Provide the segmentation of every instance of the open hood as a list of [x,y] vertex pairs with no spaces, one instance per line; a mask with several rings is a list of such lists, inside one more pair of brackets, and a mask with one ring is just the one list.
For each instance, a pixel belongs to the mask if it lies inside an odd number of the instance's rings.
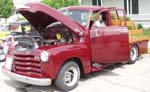
[[62,14],[56,10],[46,5],[39,3],[28,3],[23,7],[18,9],[17,12],[22,14],[36,29],[41,31],[41,29],[43,29],[50,24],[54,22],[60,21],[58,22],[60,22],[73,31],[80,36],[84,35],[83,34],[83,30],[84,32],[83,28],[72,19]]

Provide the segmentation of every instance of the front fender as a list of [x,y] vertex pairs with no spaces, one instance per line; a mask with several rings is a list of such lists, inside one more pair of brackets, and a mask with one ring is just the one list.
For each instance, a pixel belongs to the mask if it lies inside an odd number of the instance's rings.
[[50,61],[46,63],[42,63],[42,68],[44,75],[51,78],[51,79],[55,79],[61,67],[67,60],[72,58],[75,57],[80,59],[83,67],[83,72],[85,73],[89,73],[91,69],[90,64],[91,66],[90,59],[90,54],[89,50],[86,45],[83,45],[80,44],[76,45],[69,45],[61,46],[54,48],[48,50],[50,54],[49,60]]

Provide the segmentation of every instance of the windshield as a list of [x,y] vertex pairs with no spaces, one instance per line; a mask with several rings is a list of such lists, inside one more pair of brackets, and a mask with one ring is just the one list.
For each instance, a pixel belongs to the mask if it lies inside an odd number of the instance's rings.
[[68,16],[80,23],[81,25],[86,26],[88,22],[89,16],[89,12],[88,11],[80,10],[60,10],[61,14],[62,12],[63,14]]

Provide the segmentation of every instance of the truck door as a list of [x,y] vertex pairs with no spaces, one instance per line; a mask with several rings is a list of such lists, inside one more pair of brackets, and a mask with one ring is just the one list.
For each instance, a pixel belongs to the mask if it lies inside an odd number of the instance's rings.
[[[119,39],[120,43],[120,47],[119,54],[118,56],[120,57],[118,57],[121,63],[123,61],[128,61],[129,59],[130,54],[129,54],[130,52],[129,45],[130,47],[129,42],[129,38],[128,29],[126,23],[126,14],[124,10],[122,9],[117,9],[115,10],[117,17],[118,18],[113,18],[113,14],[114,13],[110,12],[111,18],[112,26],[115,26],[120,33]],[[118,21],[118,24],[117,25],[113,25],[113,21]]]
[[[112,23],[110,15],[110,11],[107,10],[107,11],[100,12],[100,13],[96,15],[98,16],[94,22],[94,23],[91,28],[91,36],[90,34],[91,42],[91,50],[92,62],[101,63],[112,63],[121,62],[121,61],[129,58],[127,56],[130,54],[127,54],[129,49],[127,48],[129,48],[127,43],[128,40],[125,35],[125,37],[120,35],[120,30],[126,31],[124,33],[128,32],[127,31],[127,29],[119,26],[119,27],[115,25],[114,27],[112,24]],[[128,36],[127,33],[126,35]],[[121,39],[124,38],[123,40]],[[125,47],[126,46],[128,47]],[[128,51],[125,51],[126,50]]]

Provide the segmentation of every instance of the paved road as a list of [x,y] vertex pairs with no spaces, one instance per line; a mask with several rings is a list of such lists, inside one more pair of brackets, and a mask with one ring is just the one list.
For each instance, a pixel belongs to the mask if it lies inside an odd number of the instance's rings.
[[[105,70],[98,72],[89,74],[86,78],[81,78],[79,86],[75,89],[69,92],[150,92],[150,55],[144,55],[135,63],[137,64],[130,65],[124,64],[120,64],[115,66],[115,69],[111,70]],[[1,71],[1,67],[0,69],[0,92],[58,92],[60,91],[56,91],[54,86],[41,87],[37,86],[25,86],[2,75]],[[0,68],[3,64],[5,63],[0,63]]]

